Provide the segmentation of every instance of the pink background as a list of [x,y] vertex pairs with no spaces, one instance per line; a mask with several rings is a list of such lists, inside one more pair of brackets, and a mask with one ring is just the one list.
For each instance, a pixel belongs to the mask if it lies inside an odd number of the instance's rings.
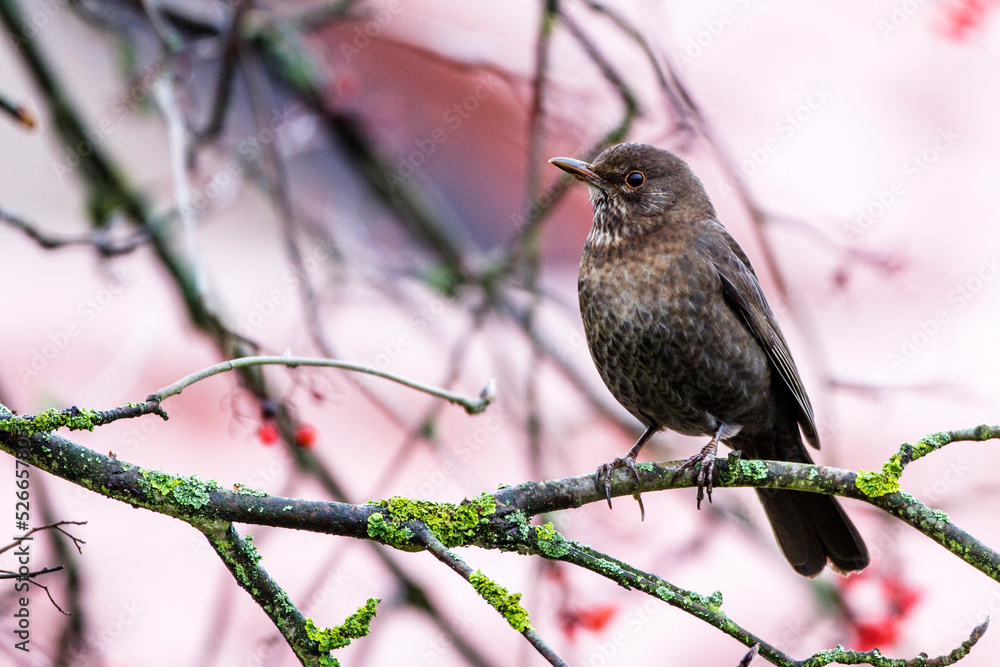
[[[604,18],[573,2],[566,7],[636,91],[643,114],[628,137],[680,151],[704,181],[724,222],[749,252],[791,345],[816,408],[824,445],[818,461],[853,469],[875,469],[903,443],[935,431],[997,422],[1000,241],[997,158],[1000,147],[1000,24],[990,3],[966,33],[948,33],[959,1],[937,3],[629,2],[620,9],[675,66],[752,196],[773,216],[760,236],[706,142],[672,133],[671,112],[642,53]],[[356,114],[389,162],[427,190],[454,235],[487,257],[517,230],[524,201],[528,116],[538,2],[476,4],[404,0],[318,32],[309,41],[339,107]],[[302,419],[319,429],[315,448],[358,502],[397,495],[455,502],[508,483],[581,474],[626,451],[637,433],[604,420],[552,363],[532,364],[529,344],[512,323],[492,315],[472,338],[455,389],[473,395],[494,376],[500,399],[479,418],[444,407],[435,443],[404,444],[406,435],[334,372],[308,371],[325,398],[316,404],[301,386],[292,396]],[[132,401],[218,359],[216,348],[192,329],[171,283],[147,248],[105,264],[84,248],[45,252],[17,231],[0,226],[0,271],[5,287],[0,384],[6,405],[25,413],[68,404],[104,409]],[[234,582],[197,531],[173,519],[135,509],[32,470],[33,500],[46,496],[56,519],[89,521],[71,532],[87,541],[79,563],[94,665],[289,665],[297,663],[264,614]],[[342,358],[373,364],[385,353],[391,371],[434,384],[444,383],[450,351],[469,331],[474,293],[451,301],[409,275],[418,258],[407,239],[322,143],[316,123],[300,111],[279,132],[300,217],[333,231],[344,258],[339,264],[307,243],[326,327]],[[702,594],[722,590],[728,616],[798,658],[854,639],[847,622],[822,601],[840,578],[826,572],[814,583],[796,576],[782,559],[750,490],[719,490],[714,505],[695,512],[693,490],[645,494],[646,522],[628,498],[547,517],[565,534]],[[571,665],[737,664],[746,648],[686,614],[595,575],[560,566],[556,577],[536,559],[469,548],[459,555],[522,597],[538,631]],[[335,626],[372,595],[383,598],[370,636],[335,654],[344,665],[463,665],[436,627],[409,606],[365,543],[300,532],[255,528],[263,565],[317,624]],[[70,437],[135,464],[308,498],[327,497],[293,469],[288,453],[258,442],[256,407],[222,375],[168,401],[169,423],[149,417]],[[242,324],[271,351],[314,355],[272,207],[245,169],[237,171],[198,220],[197,241],[207,277],[231,323]],[[918,533],[866,505],[845,502],[874,555],[869,577],[847,592],[848,603],[861,620],[886,614],[878,576],[921,591],[883,652],[897,657],[947,653],[986,615],[1000,611],[1000,586]],[[114,103],[125,90],[113,40],[59,5],[37,34],[93,129],[106,121],[103,142],[162,211],[171,205],[173,190],[167,134],[155,104],[119,114]],[[87,228],[80,182],[54,167],[63,159],[37,95],[7,39],[0,49],[0,90],[39,111],[42,127],[31,134],[0,118],[0,205],[55,233],[83,233]],[[603,388],[587,353],[575,300],[576,262],[591,219],[584,188],[576,186],[545,225],[543,287],[552,295],[539,314],[544,337],[628,426],[636,426]],[[993,547],[998,545],[998,443],[955,444],[907,469],[902,487]],[[562,26],[555,27],[543,157],[583,154],[621,115],[616,96]],[[427,554],[394,554],[477,648],[498,665],[544,663],[466,584]],[[14,654],[4,613],[0,664],[46,665],[64,619],[39,590],[32,592],[32,654]],[[538,373],[544,447],[536,466],[527,455],[525,386]],[[385,382],[369,386],[413,426],[434,401]],[[644,461],[688,457],[703,441],[663,433],[643,453]],[[614,613],[603,627],[569,632],[560,617],[612,606]],[[1000,650],[1000,630],[993,629],[962,665],[993,665]],[[208,151],[191,178],[202,187],[225,168],[226,153]],[[1,515],[13,517],[13,461],[0,456]],[[789,289],[781,299],[760,243],[769,244]],[[376,38],[354,53],[356,29],[381,18]],[[46,539],[38,538],[33,565],[55,564]],[[58,573],[47,579],[57,600],[67,596]],[[12,585],[0,584],[0,606],[9,609]],[[244,103],[231,122],[250,127]],[[466,117],[448,115],[455,105],[469,102]],[[559,175],[541,166],[545,185]]]

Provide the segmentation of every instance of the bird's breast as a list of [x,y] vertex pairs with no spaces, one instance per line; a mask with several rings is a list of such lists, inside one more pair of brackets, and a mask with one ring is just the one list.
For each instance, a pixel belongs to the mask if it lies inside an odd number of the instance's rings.
[[734,424],[743,414],[758,408],[758,402],[769,390],[770,374],[767,356],[723,297],[722,285],[713,265],[694,250],[639,247],[620,253],[584,253],[579,280],[580,305],[588,346],[601,376],[617,400],[645,424],[655,423],[679,432],[694,435],[711,433],[723,421]]

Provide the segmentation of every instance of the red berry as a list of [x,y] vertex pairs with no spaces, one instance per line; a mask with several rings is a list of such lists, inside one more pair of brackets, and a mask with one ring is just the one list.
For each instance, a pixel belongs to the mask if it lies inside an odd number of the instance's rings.
[[558,619],[563,633],[566,638],[571,641],[575,641],[577,632],[579,625],[579,619],[575,612],[567,610],[561,610]]
[[315,427],[307,423],[303,423],[298,426],[295,433],[295,441],[298,446],[304,448],[312,447],[315,441],[317,435],[317,431]]
[[903,579],[896,577],[890,577],[883,580],[882,585],[891,607],[893,611],[902,617],[906,617],[919,602],[922,596],[922,592],[920,590],[910,586]]
[[261,424],[257,432],[258,437],[262,443],[269,446],[274,444],[279,439],[279,433],[277,427],[273,422],[268,421]]
[[895,644],[899,637],[901,627],[895,616],[874,622],[857,623],[854,627],[855,636],[854,649],[860,651],[867,651],[877,648],[885,649]]
[[978,28],[983,24],[988,8],[983,0],[958,0],[943,5],[943,21],[941,26],[946,36],[952,39],[960,41],[966,38],[974,29]]
[[605,628],[618,611],[617,605],[606,604],[604,605],[594,605],[588,608],[581,609],[577,611],[577,615],[580,625],[592,632],[599,632]]

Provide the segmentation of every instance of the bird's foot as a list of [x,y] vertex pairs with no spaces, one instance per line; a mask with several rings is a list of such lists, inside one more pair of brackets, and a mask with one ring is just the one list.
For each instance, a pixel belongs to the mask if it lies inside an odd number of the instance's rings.
[[710,504],[712,500],[713,478],[718,445],[718,438],[713,438],[699,453],[687,459],[679,468],[678,473],[690,468],[699,463],[700,467],[696,475],[697,491],[696,501],[698,510],[706,493]]
[[[612,508],[611,493],[611,474],[615,469],[622,468],[627,468],[632,471],[638,484],[642,484],[641,483],[634,456],[627,455],[624,457],[620,457],[599,466],[597,470],[595,479],[598,491],[601,491],[601,481],[603,476],[603,486],[609,507]],[[644,506],[638,490],[634,495],[639,504],[641,513],[641,517],[644,521]]]

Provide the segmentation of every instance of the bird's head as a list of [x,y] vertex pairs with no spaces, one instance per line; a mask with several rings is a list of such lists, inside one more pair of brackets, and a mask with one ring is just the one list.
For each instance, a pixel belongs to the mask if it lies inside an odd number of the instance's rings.
[[625,238],[638,238],[672,222],[688,220],[692,222],[716,216],[705,189],[684,160],[670,152],[651,145],[638,143],[622,143],[606,149],[592,163],[570,158],[556,157],[548,161],[587,184],[594,209],[594,226],[589,239],[590,244],[607,245],[616,243]]

